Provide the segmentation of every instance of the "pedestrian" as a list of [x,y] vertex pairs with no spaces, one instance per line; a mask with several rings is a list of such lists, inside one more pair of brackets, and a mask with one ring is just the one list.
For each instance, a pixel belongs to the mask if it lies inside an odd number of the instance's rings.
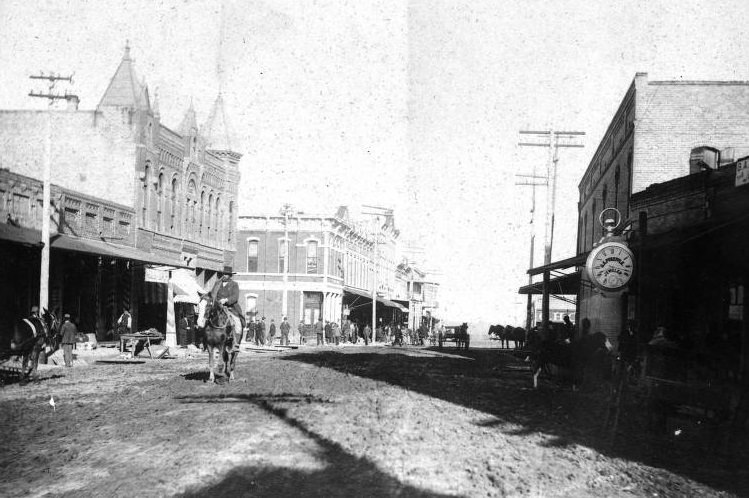
[[65,366],[68,367],[72,367],[72,353],[73,347],[76,341],[76,336],[78,332],[76,325],[71,320],[70,314],[66,313],[63,318],[63,323],[60,332],[62,336],[61,342],[63,346],[63,351]]
[[255,342],[257,345],[256,338],[256,326],[255,317],[251,317],[249,322],[248,325],[248,331],[246,337],[246,341],[249,342]]
[[564,324],[562,341],[568,343],[572,341],[574,337],[574,325],[571,321],[569,315],[564,315],[563,320]]
[[117,325],[116,329],[119,336],[126,334],[130,334],[132,330],[132,318],[130,313],[128,307],[124,307],[122,313],[118,319],[116,325]]
[[370,336],[372,331],[369,325],[370,324],[366,324],[363,330],[363,336],[365,342],[365,346],[369,344]]
[[268,344],[269,346],[273,346],[276,332],[276,326],[274,322],[274,319],[271,319],[269,328],[268,339]]
[[281,338],[281,346],[289,346],[289,332],[291,327],[287,320],[287,317],[283,317],[283,320],[280,326]]
[[356,322],[351,322],[350,327],[351,325],[351,334],[350,332],[351,340],[352,344],[356,344],[358,341],[358,326]]
[[266,343],[266,330],[265,317],[263,316],[258,324],[256,331],[257,336],[256,343],[264,346]]
[[325,345],[324,344],[323,338],[324,328],[323,321],[321,317],[320,317],[314,327],[315,332],[316,334],[317,342],[317,346]]
[[325,339],[326,343],[332,342],[332,328],[330,322],[326,320],[325,323],[324,329]]
[[338,322],[333,322],[331,326],[333,338],[336,346],[339,346],[340,344],[341,331],[337,323]]
[[302,320],[300,320],[297,328],[299,335],[299,344],[301,345],[303,341],[304,335],[304,324]]

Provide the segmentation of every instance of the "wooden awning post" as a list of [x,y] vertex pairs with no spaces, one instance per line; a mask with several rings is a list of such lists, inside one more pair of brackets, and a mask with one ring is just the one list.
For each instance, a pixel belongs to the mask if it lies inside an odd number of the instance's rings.
[[550,271],[546,269],[543,273],[543,283],[542,306],[542,329],[545,337],[548,337],[549,325],[549,305]]

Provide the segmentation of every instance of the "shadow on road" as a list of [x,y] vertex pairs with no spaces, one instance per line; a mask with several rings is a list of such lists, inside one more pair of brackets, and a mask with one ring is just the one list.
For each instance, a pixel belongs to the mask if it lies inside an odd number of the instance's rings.
[[608,407],[608,383],[573,392],[569,387],[556,385],[552,379],[546,379],[541,388],[533,390],[530,370],[522,367],[522,361],[505,352],[489,349],[461,351],[454,349],[443,350],[447,355],[435,354],[435,350],[381,348],[373,351],[323,351],[285,356],[283,360],[307,363],[387,383],[486,413],[489,417],[479,424],[519,435],[542,433],[553,437],[546,446],[584,445],[604,454],[663,468],[715,488],[743,495],[749,492],[749,469],[746,462],[749,455],[718,452],[714,443],[715,433],[698,426],[683,430],[679,437],[654,434],[646,430],[646,420],[641,405],[625,407],[614,444],[603,423]]
[[224,394],[220,395],[200,395],[176,397],[177,401],[184,403],[251,403],[281,420],[317,444],[320,449],[317,458],[325,465],[324,469],[308,471],[284,467],[262,466],[239,466],[234,468],[217,483],[191,489],[179,496],[192,497],[215,496],[295,496],[316,497],[391,496],[430,497],[449,496],[425,491],[402,483],[396,479],[378,470],[376,463],[349,453],[339,444],[323,437],[311,430],[303,423],[288,415],[287,409],[275,405],[282,403],[330,403],[325,400],[309,395],[284,394],[270,395]]

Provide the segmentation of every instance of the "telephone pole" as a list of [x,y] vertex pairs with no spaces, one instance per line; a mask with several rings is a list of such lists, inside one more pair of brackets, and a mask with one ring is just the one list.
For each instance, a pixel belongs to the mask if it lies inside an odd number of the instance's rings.
[[280,213],[284,218],[284,242],[285,252],[284,257],[283,280],[282,314],[284,318],[288,316],[288,278],[289,258],[290,254],[289,245],[288,226],[290,217],[294,216],[295,212],[292,206],[287,203],[281,209]]
[[[518,132],[522,137],[519,146],[547,147],[549,151],[546,172],[547,199],[546,206],[544,252],[544,265],[551,264],[553,240],[556,196],[558,148],[581,148],[585,146],[577,141],[580,137],[584,136],[586,132],[576,131],[562,131],[546,130],[542,131],[522,130]],[[549,271],[544,272],[542,306],[542,325],[544,330],[548,330],[549,312]],[[528,306],[530,315],[531,301],[531,294],[529,294]],[[532,277],[529,275],[529,285],[532,285]],[[531,268],[533,267],[531,253]]]
[[58,81],[67,81],[69,85],[73,83],[72,75],[67,76],[51,73],[47,76],[42,72],[38,75],[32,75],[28,78],[35,80],[44,80],[48,82],[48,93],[29,91],[29,97],[48,99],[48,107],[46,125],[45,150],[43,168],[43,200],[41,241],[42,245],[40,275],[39,306],[41,314],[49,305],[49,277],[50,255],[50,215],[52,143],[52,106],[56,100],[78,100],[77,96],[69,93],[59,94],[54,92],[55,86]]
[[[515,175],[520,180],[516,181],[516,185],[532,186],[532,201],[530,223],[530,247],[529,268],[533,268],[534,262],[535,240],[535,227],[534,222],[535,218],[536,198],[536,186],[548,186],[548,178],[536,175],[536,167],[534,161],[533,171],[533,175]],[[533,323],[533,307],[532,300],[533,294],[529,291],[527,298],[526,311],[526,330],[530,330]],[[532,286],[532,282],[533,276],[529,274],[528,281],[529,290]]]

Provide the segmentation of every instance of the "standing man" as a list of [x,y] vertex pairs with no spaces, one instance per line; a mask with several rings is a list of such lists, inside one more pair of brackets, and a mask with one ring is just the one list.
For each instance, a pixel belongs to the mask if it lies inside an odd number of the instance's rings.
[[256,332],[257,336],[256,337],[256,344],[265,346],[266,340],[266,330],[265,317],[263,316],[260,321],[257,325]]
[[72,350],[76,340],[76,335],[78,332],[76,325],[71,320],[70,314],[66,313],[65,312],[60,332],[62,336],[61,343],[63,347],[63,351],[65,367],[72,367]]
[[289,337],[290,325],[287,320],[287,317],[283,317],[283,320],[280,326],[281,336],[281,346],[289,346]]
[[268,342],[270,346],[273,346],[276,332],[276,326],[274,322],[274,319],[271,319],[270,323],[269,332],[269,340]]
[[303,320],[300,319],[297,329],[299,334],[299,343],[300,345],[302,344],[304,333],[303,335],[304,329],[304,325]]
[[317,342],[317,346],[320,346],[324,344],[323,339],[324,327],[322,317],[318,317],[318,322],[314,325],[314,329],[316,334]]
[[131,333],[132,322],[132,318],[127,307],[124,307],[121,315],[117,321],[117,331],[118,335],[129,334]]
[[369,339],[372,332],[371,328],[370,328],[369,324],[366,324],[363,330],[365,345],[369,345]]

